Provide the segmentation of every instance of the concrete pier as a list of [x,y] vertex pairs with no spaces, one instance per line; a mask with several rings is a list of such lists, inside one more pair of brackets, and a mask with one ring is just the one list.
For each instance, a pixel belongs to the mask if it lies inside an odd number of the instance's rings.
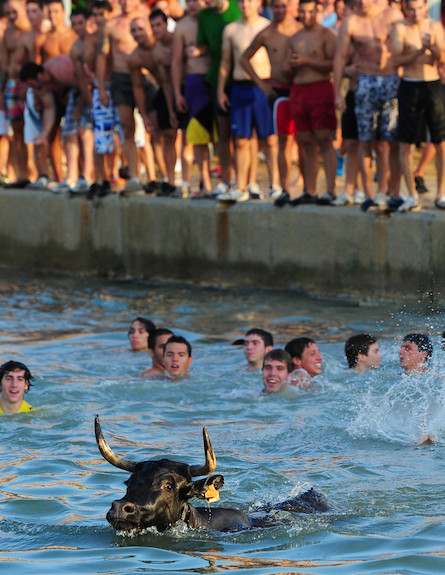
[[218,285],[242,285],[301,290],[309,293],[390,299],[402,297],[412,300],[428,298],[437,301],[445,300],[445,213],[435,210],[389,216],[361,212],[359,208],[343,208],[308,206],[277,208],[270,203],[250,202],[223,208],[209,200],[176,200],[144,196],[123,199],[113,195],[94,203],[82,197],[69,197],[44,191],[2,190],[0,194],[0,265],[108,277],[160,278]]

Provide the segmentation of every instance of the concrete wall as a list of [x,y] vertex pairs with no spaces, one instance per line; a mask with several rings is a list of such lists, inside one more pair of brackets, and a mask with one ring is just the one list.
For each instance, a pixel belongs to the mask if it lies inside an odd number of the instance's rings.
[[109,195],[96,205],[86,199],[25,190],[1,190],[0,195],[0,264],[36,269],[114,277],[138,277],[176,279],[220,285],[244,285],[302,290],[319,294],[346,294],[377,298],[406,297],[410,299],[429,298],[441,301],[445,292],[445,214],[437,211],[397,214],[391,217],[362,212],[357,208],[338,208],[310,206],[276,208],[271,204],[251,202],[224,208],[211,201],[179,200],[145,197],[121,198]]

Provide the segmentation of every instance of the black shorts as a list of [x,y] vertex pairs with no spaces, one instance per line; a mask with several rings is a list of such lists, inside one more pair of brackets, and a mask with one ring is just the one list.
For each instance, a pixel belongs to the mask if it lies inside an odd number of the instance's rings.
[[114,104],[116,106],[125,105],[135,109],[135,103],[133,91],[133,86],[130,74],[117,72],[112,72],[110,86]]
[[445,140],[445,100],[442,86],[439,80],[429,82],[423,81],[407,81],[402,79],[398,91],[399,113],[398,131],[397,140],[404,143],[416,143],[422,140],[422,128],[424,121],[428,127],[431,137],[431,142],[437,144]]
[[358,138],[357,120],[355,112],[355,91],[349,90],[346,95],[345,99],[346,103],[346,108],[342,115],[341,120],[342,138],[345,140],[357,140]]

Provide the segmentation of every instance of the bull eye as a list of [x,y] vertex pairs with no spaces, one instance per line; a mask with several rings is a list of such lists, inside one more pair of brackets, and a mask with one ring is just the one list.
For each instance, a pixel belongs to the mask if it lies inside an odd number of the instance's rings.
[[173,489],[173,485],[171,483],[167,483],[163,485],[164,489],[168,491],[172,491]]

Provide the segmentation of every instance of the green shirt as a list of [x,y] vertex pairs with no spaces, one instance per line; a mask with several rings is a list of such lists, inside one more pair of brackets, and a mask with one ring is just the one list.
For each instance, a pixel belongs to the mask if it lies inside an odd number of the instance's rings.
[[[34,408],[25,401],[23,401],[21,406],[17,413],[29,412],[34,410]],[[0,414],[4,414],[4,413],[0,406]]]
[[241,18],[241,13],[236,0],[229,0],[229,7],[223,13],[218,13],[212,8],[205,8],[199,12],[198,17],[197,45],[209,46],[210,56],[210,66],[206,78],[207,82],[213,86],[217,87],[219,71],[222,53],[222,38],[224,27],[228,24]]

